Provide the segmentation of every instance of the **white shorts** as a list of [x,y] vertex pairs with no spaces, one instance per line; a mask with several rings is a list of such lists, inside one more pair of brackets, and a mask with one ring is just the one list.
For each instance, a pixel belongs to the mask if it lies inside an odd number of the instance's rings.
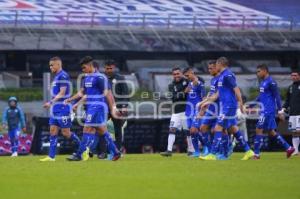
[[292,131],[300,131],[300,115],[296,115],[298,116],[290,116],[289,119],[289,130]]
[[185,112],[181,112],[181,113],[172,114],[170,122],[170,126],[168,127],[173,128],[175,128],[179,130],[184,129],[184,130],[188,130],[186,116],[185,117]]

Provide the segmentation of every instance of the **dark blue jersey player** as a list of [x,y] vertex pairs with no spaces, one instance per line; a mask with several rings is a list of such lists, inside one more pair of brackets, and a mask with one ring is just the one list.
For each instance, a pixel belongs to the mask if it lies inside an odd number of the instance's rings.
[[108,147],[112,154],[112,160],[118,160],[121,155],[114,143],[109,133],[108,133],[106,125],[108,112],[108,105],[112,115],[116,118],[116,108],[114,98],[107,80],[106,76],[100,73],[95,69],[93,63],[93,59],[89,56],[87,56],[82,59],[80,63],[82,70],[86,75],[84,79],[83,88],[76,94],[72,97],[66,100],[66,103],[70,102],[79,98],[83,99],[75,105],[75,109],[82,100],[86,101],[85,102],[86,114],[84,126],[83,131],[83,135],[78,152],[67,159],[70,161],[74,161],[87,160],[89,157],[89,149],[93,142],[95,137],[95,131],[101,135],[106,140]]
[[281,103],[281,99],[278,90],[277,84],[272,78],[269,74],[268,67],[264,64],[257,66],[257,77],[261,80],[259,88],[259,95],[256,100],[260,105],[260,116],[256,128],[256,135],[254,145],[254,150],[255,154],[254,159],[260,159],[260,149],[262,145],[263,141],[263,131],[268,132],[271,136],[276,138],[278,142],[285,148],[286,152],[287,158],[289,158],[295,149],[288,144],[282,137],[279,133],[274,130],[278,127],[277,126],[275,121],[275,117],[278,111],[282,109]]
[[69,75],[62,69],[62,60],[58,57],[52,57],[49,62],[49,66],[51,71],[55,76],[52,82],[51,89],[51,100],[43,105],[44,108],[50,108],[50,117],[49,121],[50,129],[50,142],[49,155],[39,161],[55,161],[56,150],[57,140],[57,135],[60,128],[62,133],[66,137],[70,139],[78,146],[80,141],[76,134],[70,131],[71,123],[71,112],[69,105],[64,105],[64,100],[70,96],[71,88],[71,84]]
[[187,95],[187,102],[185,110],[186,119],[187,121],[187,125],[191,135],[192,139],[192,142],[194,149],[193,157],[197,157],[200,155],[199,144],[199,139],[203,145],[202,133],[201,135],[198,131],[198,130],[200,126],[201,122],[197,117],[198,113],[198,103],[202,101],[205,95],[205,92],[204,81],[199,78],[194,72],[192,68],[188,68],[184,69],[183,73],[185,76],[189,81],[187,88],[186,87],[185,92]]
[[243,104],[240,91],[238,87],[237,87],[235,75],[230,71],[228,67],[229,63],[226,57],[220,57],[216,62],[216,66],[219,73],[218,82],[218,90],[215,94],[208,98],[207,97],[207,102],[202,103],[202,107],[208,106],[212,102],[219,98],[220,104],[220,111],[218,115],[218,119],[214,131],[215,131],[211,149],[211,153],[206,156],[199,158],[205,160],[216,160],[217,156],[216,155],[220,146],[222,138],[222,133],[225,128],[229,133],[233,133],[236,138],[243,147],[246,152],[242,160],[247,160],[253,157],[254,153],[249,146],[245,141],[242,135],[237,126],[236,116],[236,112],[239,104],[241,111],[243,111]]

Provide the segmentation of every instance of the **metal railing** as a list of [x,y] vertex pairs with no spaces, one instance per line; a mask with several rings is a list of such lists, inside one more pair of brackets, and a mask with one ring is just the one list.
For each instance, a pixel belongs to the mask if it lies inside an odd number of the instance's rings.
[[244,30],[251,29],[272,30],[276,29],[293,31],[294,30],[300,30],[300,22],[296,21],[292,18],[288,20],[274,17],[254,16],[256,17],[234,16],[213,16],[209,17],[201,14],[187,15],[170,14],[157,16],[143,13],[100,13],[94,12],[90,13],[60,12],[55,13],[43,11],[26,12],[18,11],[1,11],[0,14],[1,18],[0,21],[0,25],[4,25],[16,27],[25,26],[23,25],[36,27],[55,26],[69,27],[76,26],[84,26],[88,28],[116,27],[120,27],[124,26],[128,27],[151,28],[156,27],[168,29],[174,29],[178,27],[182,28],[197,29],[209,28],[218,30],[230,28],[231,29]]

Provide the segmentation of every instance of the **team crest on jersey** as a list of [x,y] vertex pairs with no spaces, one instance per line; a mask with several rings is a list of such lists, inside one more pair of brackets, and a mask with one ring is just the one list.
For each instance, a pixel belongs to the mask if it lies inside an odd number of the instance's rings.
[[85,87],[88,88],[92,87],[92,82],[85,82]]
[[222,81],[219,81],[218,83],[218,87],[222,87]]
[[260,87],[260,92],[264,92],[264,87]]

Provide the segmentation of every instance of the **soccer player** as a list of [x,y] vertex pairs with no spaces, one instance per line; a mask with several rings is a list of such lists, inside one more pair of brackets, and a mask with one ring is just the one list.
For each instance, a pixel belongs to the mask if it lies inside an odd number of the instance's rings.
[[281,115],[285,112],[283,111],[288,111],[289,113],[289,129],[292,131],[293,135],[292,142],[295,149],[295,152],[291,155],[298,155],[299,151],[300,135],[300,105],[299,101],[300,97],[300,70],[296,71],[291,72],[291,78],[293,82],[288,88],[286,96],[286,100],[281,111]]
[[50,115],[49,123],[50,127],[50,145],[49,152],[48,156],[39,160],[43,162],[50,161],[55,161],[56,150],[57,142],[57,135],[60,128],[63,135],[67,138],[72,140],[77,147],[79,144],[80,140],[76,134],[70,131],[71,123],[71,109],[69,105],[64,105],[64,100],[68,98],[70,95],[71,84],[69,75],[63,70],[62,65],[62,60],[58,57],[52,57],[49,62],[50,70],[55,76],[52,83],[52,92],[51,90],[52,99],[48,102],[42,106],[47,109],[51,108]]
[[194,72],[192,68],[188,67],[183,70],[183,73],[186,78],[190,81],[187,88],[186,87],[185,91],[187,94],[187,102],[185,110],[185,112],[187,123],[188,129],[190,129],[191,136],[194,149],[193,157],[200,157],[199,141],[201,141],[202,145],[204,145],[203,142],[202,135],[198,130],[199,127],[201,122],[197,117],[198,113],[198,109],[197,104],[202,101],[205,95],[205,89],[204,84]]
[[17,98],[12,96],[13,97],[9,97],[8,102],[8,107],[4,110],[2,118],[2,125],[4,129],[8,128],[8,134],[10,139],[11,145],[11,149],[12,153],[11,157],[15,157],[18,156],[18,150],[19,142],[18,138],[21,128],[23,132],[26,132],[25,121],[24,113],[21,108],[17,105],[18,101]]
[[279,109],[281,111],[281,101],[280,96],[278,90],[277,84],[272,78],[269,74],[268,65],[262,64],[257,66],[257,77],[261,80],[259,89],[260,93],[256,101],[260,102],[260,117],[257,123],[256,129],[256,133],[254,145],[254,149],[255,155],[252,159],[260,159],[260,149],[262,145],[263,139],[263,131],[267,132],[273,137],[275,137],[279,144],[283,146],[286,151],[287,159],[296,150],[288,144],[282,137],[279,133],[275,131],[276,127],[277,127],[275,119],[275,115]]
[[[203,135],[203,141],[205,144],[207,148],[206,147],[207,150],[201,155],[206,156],[210,152],[211,148],[211,140],[210,135],[216,124],[217,120],[217,114],[219,106],[218,107],[219,100],[218,102],[218,98],[214,103],[210,104],[205,112],[203,111],[204,114],[199,114],[202,118],[201,122],[200,131]],[[208,97],[212,96],[217,90],[218,71],[217,70],[215,61],[210,61],[208,65],[208,71],[209,73],[212,77],[210,84],[210,90],[208,94]]]
[[[219,73],[218,82],[218,91],[210,97],[208,97],[206,101],[201,104],[201,107],[207,107],[210,103],[216,101],[219,97],[220,105],[220,111],[218,117],[217,123],[214,129],[214,138],[212,143],[211,152],[206,156],[200,156],[200,159],[205,160],[217,160],[217,153],[221,143],[223,130],[226,129],[230,133],[232,133],[245,150],[244,156],[241,160],[248,160],[254,156],[254,152],[250,148],[248,144],[244,139],[242,135],[237,126],[236,116],[236,112],[239,104],[241,111],[243,111],[243,104],[240,90],[237,86],[235,76],[228,67],[229,63],[228,59],[224,57],[219,57],[216,62],[216,67]],[[225,143],[224,145],[229,144]]]
[[108,145],[109,150],[113,153],[111,160],[116,161],[121,157],[121,154],[116,147],[116,146],[108,131],[106,126],[108,111],[107,102],[113,116],[117,118],[115,101],[108,83],[106,76],[102,74],[95,70],[93,63],[93,57],[87,56],[81,60],[80,65],[83,71],[86,75],[84,79],[84,83],[83,88],[76,94],[70,98],[64,101],[68,103],[81,97],[81,99],[74,107],[75,110],[84,100],[85,102],[86,112],[86,116],[84,125],[83,130],[83,134],[78,151],[70,157],[66,159],[70,161],[75,161],[88,160],[89,156],[89,147],[92,145],[95,138],[95,131],[104,137]]
[[188,85],[188,80],[184,78],[184,77],[180,68],[176,67],[175,66],[172,70],[173,81],[172,82],[169,86],[169,92],[172,93],[172,99],[173,105],[172,114],[170,122],[170,127],[169,131],[168,142],[167,151],[161,153],[161,155],[167,157],[172,156],[172,151],[173,145],[175,141],[176,135],[176,131],[180,131],[182,129],[187,136],[188,150],[188,155],[192,155],[194,151],[189,131],[187,127],[186,116],[185,118],[186,97],[185,90]]

